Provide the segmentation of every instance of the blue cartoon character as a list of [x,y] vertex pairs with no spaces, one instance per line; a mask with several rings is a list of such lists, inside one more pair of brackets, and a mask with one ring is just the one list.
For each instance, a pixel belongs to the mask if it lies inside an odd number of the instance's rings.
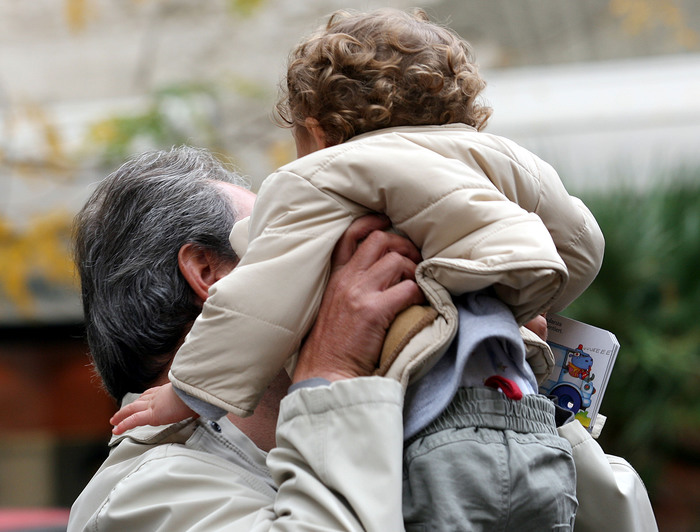
[[589,378],[593,361],[592,357],[581,350],[583,346],[579,344],[578,350],[568,352],[568,362],[566,369],[570,376],[584,380]]
[[593,363],[593,358],[582,350],[584,346],[580,345],[575,350],[551,343],[552,349],[560,349],[565,352],[561,370],[557,380],[550,380],[547,385],[549,395],[555,396],[558,405],[575,413],[590,406],[591,402],[591,396],[596,392],[592,382],[595,376],[591,371]]

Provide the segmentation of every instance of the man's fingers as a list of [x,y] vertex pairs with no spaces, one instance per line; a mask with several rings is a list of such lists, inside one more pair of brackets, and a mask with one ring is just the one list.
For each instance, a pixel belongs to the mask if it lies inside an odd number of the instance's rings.
[[351,224],[341,237],[335,247],[332,257],[332,268],[338,268],[348,263],[361,242],[374,231],[382,231],[390,227],[390,220],[385,215],[368,215],[357,219]]
[[421,262],[422,258],[421,254],[417,247],[406,237],[394,233],[382,231],[375,231],[367,237],[368,245],[376,245],[376,250],[375,252],[379,254],[376,258],[393,251],[410,259],[415,263]]
[[415,280],[415,276],[416,264],[410,259],[396,252],[389,252],[369,266],[367,270],[366,281],[369,288],[381,291],[404,280]]
[[379,261],[389,253],[394,252],[399,255],[406,257],[415,263],[420,262],[421,258],[420,253],[416,247],[406,238],[396,234],[382,231],[374,231],[360,244],[348,264],[360,270],[366,270]]
[[547,341],[547,336],[548,330],[546,317],[545,313],[537,316],[527,323],[524,326],[532,331],[539,336],[542,340]]
[[387,309],[391,312],[394,317],[399,313],[412,305],[417,305],[425,303],[425,298],[423,293],[416,283],[410,280],[404,280],[385,290],[382,295],[387,304]]

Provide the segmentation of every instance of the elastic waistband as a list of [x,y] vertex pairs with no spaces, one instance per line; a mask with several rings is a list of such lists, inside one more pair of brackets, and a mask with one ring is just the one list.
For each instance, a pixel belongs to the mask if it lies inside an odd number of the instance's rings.
[[485,387],[483,388],[460,388],[455,396],[443,413],[417,435],[417,438],[447,429],[464,428],[470,427],[503,430],[510,430],[523,433],[541,433],[558,434],[556,429],[554,404],[547,398],[541,395],[526,394],[521,400],[510,400],[497,390]]

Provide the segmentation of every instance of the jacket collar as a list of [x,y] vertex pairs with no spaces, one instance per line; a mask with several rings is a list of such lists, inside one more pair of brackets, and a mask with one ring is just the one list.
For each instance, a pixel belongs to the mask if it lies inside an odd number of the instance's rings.
[[[126,439],[139,444],[152,445],[171,443],[188,444],[188,439],[192,445],[201,450],[214,454],[233,462],[244,461],[269,477],[266,461],[267,453],[258,448],[249,438],[228,419],[224,417],[216,422],[207,422],[197,418],[190,418],[174,424],[159,426],[143,426],[137,427],[117,436],[112,436],[108,445],[111,451]],[[136,400],[141,394],[129,393],[122,400],[121,407],[125,406]],[[198,427],[202,428],[195,444],[190,440]]]
[[427,132],[439,130],[454,130],[452,129],[467,130],[477,132],[476,128],[462,123],[448,123],[450,124],[436,125],[399,126],[383,128],[360,134],[348,139],[348,142],[368,138],[374,136],[391,133],[399,133],[404,130],[408,130],[413,133],[422,132]]

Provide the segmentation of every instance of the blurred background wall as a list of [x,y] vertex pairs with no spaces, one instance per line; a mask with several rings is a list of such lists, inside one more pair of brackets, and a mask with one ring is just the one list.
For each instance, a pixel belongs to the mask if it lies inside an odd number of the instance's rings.
[[627,457],[642,473],[666,530],[697,530],[700,474],[699,331],[692,316],[700,303],[700,290],[695,273],[700,252],[700,3],[690,0],[433,0],[422,1],[292,0],[0,0],[0,506],[69,506],[102,458],[109,431],[107,420],[114,407],[91,372],[82,333],[80,307],[69,252],[70,221],[98,180],[134,152],[183,143],[207,146],[231,161],[257,186],[268,173],[295,156],[290,134],[269,120],[288,51],[299,38],[325,20],[327,14],[339,8],[423,7],[435,20],[446,23],[471,42],[488,85],[484,97],[495,110],[487,131],[513,138],[555,166],[571,191],[585,198],[601,222],[608,241],[606,262],[597,283],[569,310],[569,315],[614,331],[623,345],[602,410],[610,419],[601,439],[607,451]]

